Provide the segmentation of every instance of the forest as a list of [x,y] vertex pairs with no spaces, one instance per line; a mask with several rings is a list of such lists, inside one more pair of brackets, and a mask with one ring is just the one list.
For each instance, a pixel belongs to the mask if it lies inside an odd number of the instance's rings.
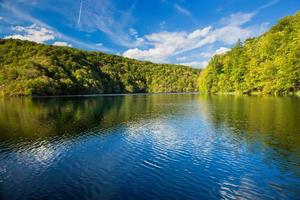
[[244,43],[238,42],[232,50],[222,55],[215,55],[210,61],[206,69],[202,71],[199,80],[199,91],[209,93],[230,93],[253,94],[291,95],[300,95],[300,11],[293,16],[287,16],[282,19],[274,26],[270,30],[259,37],[247,39]]
[[39,44],[33,42],[10,39],[0,39],[0,96],[30,96],[69,95],[91,94],[114,93],[134,93],[149,92],[153,93],[166,92],[193,92],[197,90],[197,80],[200,70],[184,66],[168,64],[156,64],[149,62],[139,61],[119,56],[106,54],[99,52],[94,52],[84,51],[68,47],[62,47]]
[[229,52],[221,55],[215,55],[204,70],[196,69],[184,66],[171,64],[157,64],[146,61],[140,61],[115,55],[111,55],[99,52],[85,51],[67,47],[60,47],[12,39],[0,39],[0,96],[39,96],[62,95],[97,94],[112,93],[149,93],[172,92],[186,92],[221,93],[256,94],[289,95],[300,95],[300,11],[293,16],[288,16],[282,19],[267,32],[256,38],[249,38],[243,43],[239,41]]

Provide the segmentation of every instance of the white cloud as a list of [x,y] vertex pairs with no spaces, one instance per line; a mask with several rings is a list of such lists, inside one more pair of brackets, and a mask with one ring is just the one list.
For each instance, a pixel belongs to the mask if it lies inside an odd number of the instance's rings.
[[239,26],[244,24],[248,22],[255,16],[256,12],[244,13],[241,12],[232,14],[228,17],[222,18],[220,24],[225,25],[235,26]]
[[231,50],[230,48],[222,47],[219,48],[215,51],[213,55],[216,55],[223,54]]
[[222,46],[220,47],[214,51],[202,52],[200,53],[200,57],[205,58],[210,58],[214,56],[215,55],[223,54],[231,50],[230,48],[224,47]]
[[79,12],[77,20],[77,25],[80,25],[81,18],[82,12],[83,1],[81,0],[80,1]]
[[3,20],[4,19],[1,15],[0,18],[0,20]]
[[270,1],[267,3],[263,5],[256,10],[258,12],[262,10],[263,9],[267,8],[276,4],[280,2],[280,0],[274,0]]
[[66,42],[57,41],[53,43],[53,45],[58,46],[65,46],[72,47],[72,45]]
[[179,12],[184,15],[188,16],[192,16],[191,15],[190,11],[185,8],[184,8],[181,6],[177,4],[174,4],[174,8]]
[[165,29],[166,21],[161,21],[163,22],[160,22],[159,27],[160,25],[160,29]]
[[216,37],[216,41],[220,41],[223,42],[228,45],[231,45],[235,43],[240,39],[240,40],[244,40],[249,37],[253,35],[255,35],[256,29],[248,28],[242,28],[238,26],[234,26],[230,25],[229,26],[225,26],[215,30],[212,34]]
[[[144,60],[149,60],[155,62],[169,62],[172,57],[189,52],[189,51],[201,48],[207,45],[219,44],[228,46],[235,44],[239,39],[243,41],[248,38],[256,36],[267,30],[268,24],[264,23],[260,25],[242,27],[242,25],[251,20],[255,13],[237,13],[231,15],[227,18],[222,19],[220,25],[214,28],[210,26],[201,29],[197,29],[191,32],[170,32],[164,31],[147,35],[141,38],[143,46],[143,48],[135,48],[129,49],[123,53],[123,56],[133,58]],[[228,51],[228,48],[222,46],[215,52],[203,52],[200,56],[204,58],[209,58],[216,54]],[[175,59],[180,62],[180,57],[179,60]],[[189,60],[186,57],[185,60]]]
[[132,28],[131,29],[130,27],[129,32],[130,35],[135,37],[138,36],[138,33],[136,29]]
[[24,4],[28,4],[33,6],[37,5],[38,1],[39,0],[17,0],[18,3]]
[[136,48],[130,49],[124,52],[123,55],[126,57],[135,58],[145,60],[150,60],[156,62],[164,62],[168,57],[173,55],[200,47],[212,41],[210,37],[206,37],[212,27],[207,27],[205,28],[196,30],[190,33],[184,32],[165,32],[167,31],[150,34],[143,37],[144,43],[149,44],[154,47],[144,50]]
[[103,46],[103,44],[101,43],[97,43],[96,46]]
[[47,28],[41,27],[35,24],[31,24],[33,25],[25,27],[23,26],[17,26],[12,29],[15,31],[15,34],[7,36],[4,38],[9,38],[25,40],[33,41],[38,43],[42,43],[55,39],[55,33]]
[[203,29],[198,29],[189,34],[188,37],[189,39],[193,39],[205,36],[208,34],[211,29],[211,27],[207,27]]
[[144,44],[144,39],[139,37],[138,31],[136,30],[137,29],[131,28],[129,30],[129,35],[133,37],[134,38],[136,39],[131,43],[135,44],[132,46],[139,46]]
[[179,63],[179,64],[192,67],[197,68],[205,68],[208,64],[208,62],[206,61],[191,61],[193,62],[189,62]]

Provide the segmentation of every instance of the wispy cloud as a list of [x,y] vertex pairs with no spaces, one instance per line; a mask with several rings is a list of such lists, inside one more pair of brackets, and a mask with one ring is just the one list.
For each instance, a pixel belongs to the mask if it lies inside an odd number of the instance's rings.
[[166,21],[163,21],[159,23],[160,30],[161,29],[165,29]]
[[[12,3],[12,2],[7,0],[3,0],[2,3],[0,0],[0,7],[4,10],[2,11],[6,11],[7,15],[10,15],[7,17],[7,21],[8,20],[15,24],[16,23],[29,22],[33,24],[36,24],[43,27],[51,29],[51,27],[39,20],[24,12],[25,8],[19,8],[16,3]],[[4,13],[3,14],[4,16]]]
[[[59,0],[60,6],[57,6],[57,1],[47,1],[45,4],[44,1],[40,1],[37,3],[40,9],[44,6],[49,11],[57,13],[59,16],[63,16],[61,23],[65,26],[69,26],[69,28],[76,29],[76,31],[88,33],[93,33],[97,31],[104,33],[112,42],[119,45],[128,47],[132,47],[133,44],[132,39],[128,32],[128,30],[134,20],[131,14],[131,10],[133,7],[128,8],[128,10],[124,10],[120,11],[116,8],[112,1],[108,0],[76,0],[72,1],[68,0]],[[7,7],[7,9],[16,8],[19,4],[13,4],[7,0],[4,0]],[[33,21],[37,19],[33,19],[29,19],[34,22],[32,23],[40,24],[39,22]],[[22,6],[26,7],[26,4],[22,4]],[[28,15],[28,12],[22,12]],[[27,11],[31,9],[28,7]],[[23,7],[22,10],[26,10]],[[30,0],[23,0],[28,1]]]
[[129,34],[134,37],[138,37],[138,33],[136,29],[132,28],[129,29]]
[[280,2],[280,0],[274,0],[270,1],[270,2],[263,5],[259,7],[256,11],[257,12],[261,11],[263,9],[267,8],[276,4]]
[[[134,9],[134,3],[128,8],[124,10],[118,10],[112,1],[106,0],[96,1],[98,0],[86,0],[83,2],[81,1],[78,19],[77,20],[78,27],[80,31],[87,32],[101,31],[103,33],[114,43],[126,47],[132,47],[136,46],[135,41],[136,41],[134,36],[130,34],[130,29],[133,25],[135,19],[132,15],[132,9]],[[68,18],[73,17],[67,13],[65,16]]]
[[182,14],[187,16],[191,16],[191,12],[185,8],[181,6],[176,3],[175,2],[174,7],[175,9]]
[[79,25],[81,20],[82,8],[83,4],[83,0],[80,0],[79,12],[78,17],[77,24]]
[[244,12],[240,12],[232,14],[229,17],[225,17],[221,19],[220,24],[223,25],[239,26],[244,24],[250,21],[256,14],[256,12],[242,13]]
[[162,3],[174,8],[179,14],[189,17],[191,19],[192,23],[195,23],[196,20],[193,17],[191,11],[183,6],[176,2],[172,2],[168,0],[161,0],[161,4]]
[[119,46],[126,47],[133,47],[137,46],[136,40],[135,36],[131,35],[130,30],[133,27],[136,20],[132,14],[135,7],[135,2],[131,4],[126,8],[119,9],[117,5],[111,0],[76,0],[72,1],[68,0],[60,0],[62,6],[53,5],[52,1],[48,2],[47,9],[51,9],[58,14],[63,16],[65,21],[64,25],[68,25],[70,29],[71,28],[76,28],[78,32],[93,33],[100,32],[104,34],[111,42]]

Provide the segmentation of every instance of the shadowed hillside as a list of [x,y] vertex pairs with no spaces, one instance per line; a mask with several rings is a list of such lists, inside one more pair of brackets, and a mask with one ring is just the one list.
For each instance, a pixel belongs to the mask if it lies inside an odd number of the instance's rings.
[[145,62],[113,55],[110,55],[99,52],[89,52],[67,47],[50,46],[27,41],[7,39],[0,39],[0,96],[33,95],[64,95],[114,93],[153,92],[192,92],[197,90],[197,78],[200,70],[178,65],[164,64],[156,64],[149,62]]

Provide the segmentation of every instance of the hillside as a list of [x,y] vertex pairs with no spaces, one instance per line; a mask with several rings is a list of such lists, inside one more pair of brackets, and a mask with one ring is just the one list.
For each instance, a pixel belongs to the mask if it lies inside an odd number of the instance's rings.
[[212,58],[207,68],[201,74],[199,82],[200,91],[212,93],[217,93],[222,92],[226,93],[230,92],[239,93],[259,93],[280,95],[299,94],[300,88],[300,11],[295,16],[288,16],[282,19],[273,27],[267,32],[260,37],[246,40],[244,44],[239,43],[230,51],[223,55],[217,55]]
[[25,95],[29,96],[40,95],[71,95],[84,94],[150,92],[192,92],[197,90],[197,80],[200,70],[178,65],[164,64],[156,64],[125,58],[120,56],[110,55],[98,52],[89,52],[67,47],[50,46],[27,41],[8,39],[0,39],[0,96],[14,96]]

